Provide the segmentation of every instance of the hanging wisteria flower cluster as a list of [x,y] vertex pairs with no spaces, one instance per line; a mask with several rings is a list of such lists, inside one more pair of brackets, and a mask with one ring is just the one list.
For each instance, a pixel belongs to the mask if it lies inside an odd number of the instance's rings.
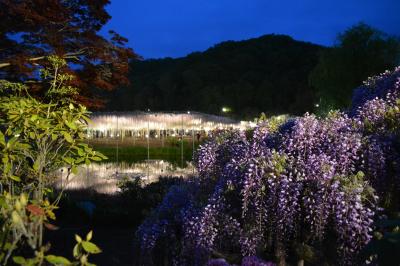
[[[399,182],[399,119],[400,67],[391,72],[386,72],[380,76],[370,79],[356,91],[353,108],[348,112],[332,112],[322,119],[308,113],[302,117],[288,119],[277,125],[267,121],[261,122],[253,132],[227,131],[218,132],[199,148],[195,159],[199,177],[188,181],[184,188],[171,190],[160,207],[155,212],[140,228],[137,235],[141,242],[142,254],[151,254],[164,237],[168,237],[176,265],[214,265],[229,265],[226,261],[244,265],[268,265],[256,256],[283,265],[285,261],[308,260],[313,253],[312,260],[317,264],[326,261],[337,264],[350,265],[361,263],[359,253],[372,237],[374,219],[379,211],[382,196],[392,197],[392,202],[398,202]],[[212,258],[224,258],[224,260],[209,260]]]

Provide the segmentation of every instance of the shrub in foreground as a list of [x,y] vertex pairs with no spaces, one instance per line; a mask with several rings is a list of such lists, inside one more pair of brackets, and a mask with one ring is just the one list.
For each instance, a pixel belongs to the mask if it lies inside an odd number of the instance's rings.
[[[55,219],[54,210],[58,208],[58,204],[61,194],[56,197],[54,201],[48,200],[52,194],[52,184],[56,178],[55,171],[61,167],[68,167],[68,174],[75,172],[78,164],[101,160],[105,156],[96,152],[83,142],[84,132],[88,118],[88,113],[85,107],[75,102],[74,97],[78,91],[69,84],[73,77],[62,72],[66,66],[66,61],[55,56],[49,56],[47,65],[41,69],[38,81],[43,89],[41,97],[30,96],[34,88],[30,84],[14,83],[0,79],[0,176],[1,180],[0,187],[0,265],[9,265],[12,257],[15,264],[28,265],[42,265],[45,261],[53,265],[61,265],[72,264],[66,258],[46,254],[50,247],[43,242],[44,227],[51,231],[57,228],[52,224]],[[73,253],[76,265],[89,265],[88,258],[89,254],[99,253],[100,249],[90,241],[92,233],[89,233],[85,241],[76,236],[78,243]]]

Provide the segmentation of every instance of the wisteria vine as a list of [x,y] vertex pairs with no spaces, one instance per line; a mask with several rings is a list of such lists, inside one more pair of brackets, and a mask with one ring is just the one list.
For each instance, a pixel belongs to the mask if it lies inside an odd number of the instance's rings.
[[[151,254],[161,237],[173,238],[174,260],[176,265],[211,265],[229,265],[225,260],[248,265],[274,265],[261,260],[256,255],[281,264],[288,260],[304,260],[307,256],[301,252],[294,252],[296,245],[306,247],[318,254],[323,254],[326,243],[334,243],[335,250],[334,263],[349,265],[360,262],[359,253],[371,239],[374,219],[379,211],[382,200],[390,191],[399,192],[399,148],[400,67],[393,71],[371,78],[355,92],[352,109],[347,112],[334,111],[322,119],[308,113],[302,117],[288,119],[276,125],[277,120],[260,122],[252,132],[229,131],[217,132],[198,149],[195,159],[199,177],[188,180],[184,188],[171,190],[153,216],[145,221],[136,234],[141,243],[142,254]],[[170,211],[169,218],[159,215]],[[288,258],[295,253],[296,259]],[[218,256],[223,259],[209,260]],[[325,258],[317,257],[321,262]]]

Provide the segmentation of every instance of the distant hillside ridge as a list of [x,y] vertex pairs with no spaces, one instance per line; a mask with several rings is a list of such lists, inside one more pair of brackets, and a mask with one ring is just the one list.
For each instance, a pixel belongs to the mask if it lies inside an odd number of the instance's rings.
[[150,59],[141,61],[132,61],[130,75],[131,85],[110,94],[107,110],[125,111],[132,110],[189,110],[215,114],[221,114],[222,107],[228,107],[232,110],[229,115],[240,118],[247,118],[256,116],[263,112],[270,115],[286,113],[297,115],[312,110],[315,99],[313,89],[309,86],[308,75],[318,62],[319,53],[326,47],[306,42],[298,41],[286,35],[269,34],[256,38],[240,41],[226,41],[218,44],[202,52],[194,52],[185,57],[177,58]]

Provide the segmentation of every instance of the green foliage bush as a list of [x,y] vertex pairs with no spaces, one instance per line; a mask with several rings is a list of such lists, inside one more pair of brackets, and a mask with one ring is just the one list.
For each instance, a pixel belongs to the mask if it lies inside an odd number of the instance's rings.
[[[77,165],[81,163],[90,164],[91,161],[100,161],[106,157],[100,153],[95,151],[83,142],[84,136],[84,130],[88,121],[88,112],[85,107],[75,102],[74,97],[77,93],[77,89],[70,85],[73,75],[62,73],[66,65],[66,61],[55,56],[49,56],[47,65],[40,70],[40,85],[42,89],[40,96],[32,97],[33,88],[28,81],[24,84],[11,82],[4,80],[0,80],[0,155],[1,159],[0,172],[1,183],[0,208],[0,265],[8,265],[12,256],[15,264],[28,265],[41,265],[45,263],[55,265],[91,265],[88,261],[88,255],[100,252],[99,248],[90,242],[92,233],[89,233],[85,241],[76,236],[78,244],[74,250],[74,256],[75,262],[71,262],[64,258],[51,255],[45,255],[50,246],[43,244],[43,228],[56,229],[52,223],[55,219],[54,211],[57,207],[62,192],[52,201],[48,200],[53,192],[51,187],[56,178],[55,170],[61,167],[68,167],[68,176],[77,170]],[[14,255],[17,253],[33,257],[28,259]]]

